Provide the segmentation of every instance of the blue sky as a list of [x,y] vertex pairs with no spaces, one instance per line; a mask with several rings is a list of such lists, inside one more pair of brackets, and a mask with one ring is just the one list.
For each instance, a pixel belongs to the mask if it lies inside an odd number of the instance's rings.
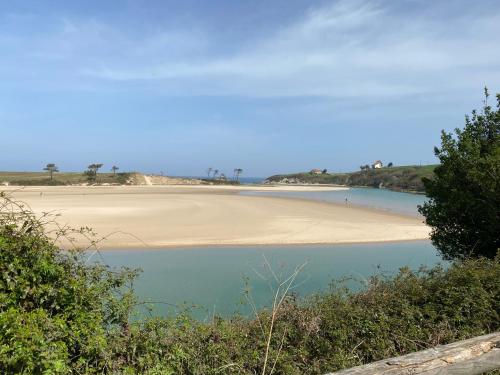
[[331,1],[279,0],[225,1],[64,1],[1,1],[0,6],[0,128],[2,136],[1,170],[40,170],[47,162],[54,162],[63,170],[82,170],[91,162],[102,162],[107,168],[116,163],[123,170],[167,173],[173,175],[202,175],[209,166],[232,175],[233,168],[242,168],[247,177],[320,168],[336,171],[354,170],[377,159],[401,165],[435,162],[432,151],[439,142],[439,131],[463,125],[464,114],[482,105],[482,89],[486,84],[492,92],[500,92],[500,3],[496,1],[427,1],[419,0],[373,1],[355,0]]

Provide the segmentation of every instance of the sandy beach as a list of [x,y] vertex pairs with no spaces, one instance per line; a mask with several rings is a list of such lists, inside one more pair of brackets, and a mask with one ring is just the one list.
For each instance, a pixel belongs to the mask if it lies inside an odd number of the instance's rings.
[[[156,248],[211,245],[306,244],[323,244],[415,240],[428,238],[429,228],[418,218],[353,206],[290,198],[238,195],[239,191],[256,190],[288,191],[295,190],[308,191],[321,189],[334,190],[344,188],[309,186],[232,187],[228,186],[167,186],[45,187],[9,188],[1,189],[11,193],[14,199],[25,201],[36,213],[49,212],[61,214],[57,219],[61,225],[67,224],[73,227],[90,226],[101,237],[107,238],[99,243],[101,249],[140,248]],[[77,242],[77,246],[85,246],[89,243],[82,239]]]

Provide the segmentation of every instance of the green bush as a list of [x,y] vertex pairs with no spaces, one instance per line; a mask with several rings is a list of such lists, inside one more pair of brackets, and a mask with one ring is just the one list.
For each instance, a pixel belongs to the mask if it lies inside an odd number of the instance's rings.
[[116,273],[101,265],[86,265],[80,252],[63,253],[46,234],[44,224],[21,206],[7,199],[2,200],[0,216],[0,373],[68,373],[70,369],[91,373],[107,366],[106,352],[110,333],[117,327],[127,325],[133,295],[125,288],[135,273],[126,270]]
[[[276,360],[275,374],[319,374],[407,353],[499,330],[500,292],[500,265],[498,261],[479,259],[455,264],[446,269],[439,267],[414,271],[404,268],[393,278],[373,277],[363,291],[354,293],[335,282],[327,293],[314,296],[304,301],[290,296],[281,307],[277,314],[270,347],[270,368]],[[185,315],[170,319],[158,318],[132,324],[129,336],[120,338],[111,343],[113,353],[130,373],[203,374],[252,374],[261,372],[266,344],[265,337],[271,320],[271,311],[259,311],[258,319],[247,319],[240,317],[229,319],[215,318],[211,324],[198,322]]]
[[[86,264],[81,252],[62,252],[47,235],[44,222],[4,197],[0,211],[0,373],[11,374],[95,374],[261,374],[269,336],[268,358],[266,374],[319,374],[361,364],[495,331],[500,328],[500,258],[468,260],[443,267],[413,271],[404,267],[393,279],[375,275],[360,292],[352,292],[341,282],[333,283],[329,291],[303,300],[288,295],[275,311],[263,308],[253,319],[237,316],[227,319],[215,316],[210,323],[199,322],[185,313],[172,318],[130,319],[136,303],[130,284],[137,273],[129,270],[115,272],[104,266]],[[63,230],[56,235],[74,235]]]
[[23,179],[15,180],[15,179],[10,181],[9,184],[17,186],[59,186],[68,184],[64,181],[63,181],[56,179],[50,180],[50,178],[47,178],[43,179]]

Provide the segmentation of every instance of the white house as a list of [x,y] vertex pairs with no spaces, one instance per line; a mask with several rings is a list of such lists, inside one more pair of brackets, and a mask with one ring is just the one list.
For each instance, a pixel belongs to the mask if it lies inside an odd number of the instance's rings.
[[320,169],[313,169],[309,172],[312,174],[322,174],[322,170]]
[[379,169],[383,167],[383,165],[382,161],[378,160],[374,162],[372,166],[373,166],[374,169]]

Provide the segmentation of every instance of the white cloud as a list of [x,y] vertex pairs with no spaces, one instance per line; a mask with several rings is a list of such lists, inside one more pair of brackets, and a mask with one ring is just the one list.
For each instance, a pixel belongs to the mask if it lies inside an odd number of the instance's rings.
[[113,65],[98,69],[92,68],[85,70],[85,74],[102,79],[124,81],[157,81],[167,89],[176,85],[168,81],[183,80],[186,92],[197,94],[234,94],[264,96],[314,95],[331,96],[398,95],[422,93],[435,90],[438,84],[441,90],[447,85],[455,86],[457,77],[464,84],[468,84],[465,69],[477,69],[487,63],[500,65],[500,49],[494,49],[498,41],[484,36],[500,34],[500,23],[493,22],[499,15],[485,15],[483,19],[453,19],[440,23],[420,17],[412,18],[411,14],[398,15],[393,13],[393,9],[365,1],[340,1],[330,6],[311,10],[303,19],[276,32],[267,39],[256,42],[254,46],[231,56],[211,56],[198,59],[171,59],[152,65],[144,61],[129,66],[125,64]]
[[[478,79],[491,79],[490,85],[498,85],[500,72],[500,50],[496,36],[500,34],[500,10],[492,9],[489,13],[448,15],[441,8],[431,9],[433,3],[421,3],[420,7],[429,7],[426,12],[402,12],[389,3],[363,0],[341,0],[324,7],[312,9],[295,22],[277,29],[267,37],[253,42],[230,54],[217,45],[217,35],[210,35],[197,30],[175,30],[161,29],[140,35],[93,20],[79,21],[63,18],[57,32],[33,38],[27,53],[49,65],[46,69],[50,75],[50,61],[57,61],[57,75],[77,87],[90,80],[98,87],[109,85],[126,88],[132,83],[135,89],[154,89],[177,95],[315,96],[348,97],[405,95],[451,90],[476,86]],[[431,19],[428,15],[434,12],[442,12]]]

